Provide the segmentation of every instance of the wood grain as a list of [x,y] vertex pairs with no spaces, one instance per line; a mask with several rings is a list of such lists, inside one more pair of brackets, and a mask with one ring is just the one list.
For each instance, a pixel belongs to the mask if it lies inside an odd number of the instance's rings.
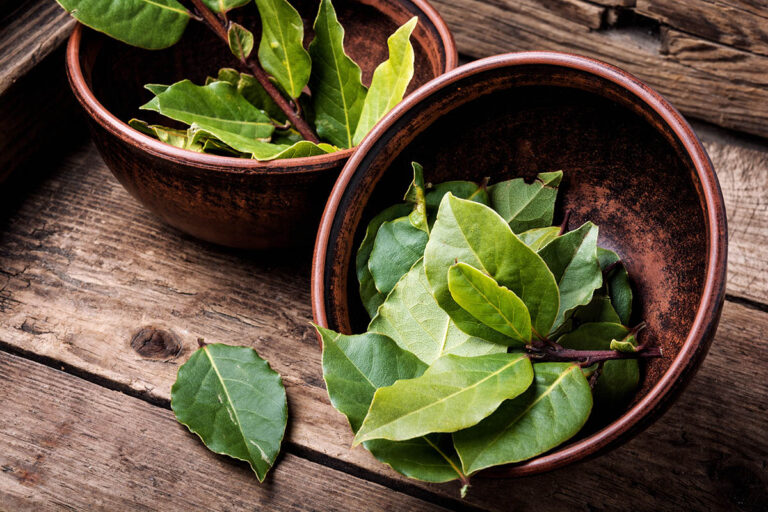
[[49,0],[24,0],[0,25],[0,96],[10,86],[32,69],[54,50],[60,46],[69,34],[75,22],[56,2]]
[[[708,0],[637,0],[635,8],[638,13],[651,17],[673,27],[706,39],[768,56],[768,7],[763,3],[762,8],[752,8],[744,10],[743,2],[736,1]],[[751,3],[746,7],[756,7],[756,3]]]
[[[184,238],[143,211],[111,176],[90,144],[68,155],[43,183],[8,187],[3,194],[0,228],[0,342],[6,349],[44,360],[112,387],[166,406],[178,365],[188,358],[199,336],[209,341],[253,346],[285,378],[291,418],[287,439],[288,451],[414,495],[454,505],[456,485],[434,486],[404,480],[360,449],[349,450],[352,437],[345,419],[330,407],[322,382],[319,351],[309,321],[308,254],[253,254],[223,249]],[[766,443],[762,431],[768,401],[768,370],[762,362],[768,358],[768,314],[729,302],[711,353],[698,376],[673,410],[651,429],[622,448],[604,457],[547,475],[513,482],[476,480],[468,503],[485,509],[504,510],[514,503],[523,509],[537,505],[553,510],[567,506],[621,508],[628,503],[641,503],[646,509],[684,507],[693,502],[700,509],[718,508],[765,498]],[[710,149],[719,160],[721,181],[738,183],[732,152],[740,156],[744,177],[756,172],[754,149],[730,148],[715,131]],[[181,344],[181,351],[137,353],[130,341],[143,326],[174,332]],[[728,200],[729,214],[766,223],[765,210],[740,211],[742,190],[734,186]],[[757,263],[765,280],[765,253],[751,254]],[[755,202],[766,196],[764,182],[755,185]],[[756,271],[730,265],[745,276]],[[623,490],[618,497],[606,480]],[[755,250],[747,236],[744,251]],[[744,293],[755,294],[760,290],[748,286]],[[670,482],[669,471],[678,472]]]
[[627,22],[613,24],[607,23],[599,30],[589,30],[584,25],[557,11],[541,0],[525,0],[520,2],[509,0],[463,0],[459,2],[436,0],[432,2],[445,19],[455,36],[460,53],[477,58],[510,51],[543,50],[562,51],[586,55],[614,64],[636,75],[664,95],[685,114],[728,127],[768,137],[768,124],[764,121],[768,116],[768,74],[752,71],[732,64],[737,59],[751,62],[748,66],[766,70],[768,57],[730,48],[715,52],[708,50],[710,56],[719,57],[705,65],[691,58],[690,51],[684,57],[664,54],[664,48],[676,48],[675,43],[662,41],[662,35],[642,24],[635,24],[630,15]]
[[446,510],[440,507],[289,454],[282,456],[263,484],[259,484],[249,467],[208,452],[197,438],[176,422],[171,412],[30,361],[0,352],[0,393],[3,397],[3,411],[0,417],[0,508],[11,507],[15,510],[142,510],[187,511],[286,510],[297,511],[330,510]]

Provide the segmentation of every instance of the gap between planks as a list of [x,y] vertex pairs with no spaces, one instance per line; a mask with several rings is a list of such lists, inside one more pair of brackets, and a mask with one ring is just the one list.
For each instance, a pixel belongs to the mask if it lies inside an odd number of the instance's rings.
[[[257,255],[215,248],[184,237],[165,227],[135,203],[108,173],[91,144],[67,156],[46,180],[14,195],[14,201],[7,202],[0,239],[0,337],[8,348],[130,393],[165,405],[176,370],[195,348],[197,338],[254,346],[284,376],[289,396],[290,419],[287,441],[293,452],[415,495],[455,499],[457,487],[419,484],[396,475],[361,449],[350,450],[351,436],[345,420],[330,407],[322,382],[316,339],[309,326],[308,260],[284,255]],[[728,301],[715,345],[699,376],[677,405],[652,430],[607,456],[550,474],[514,482],[476,481],[468,504],[489,509],[505,510],[513,493],[521,506],[539,503],[555,508],[568,505],[570,499],[598,499],[621,506],[600,483],[609,479],[634,489],[631,499],[649,499],[657,504],[684,503],[682,488],[661,488],[648,472],[639,485],[637,471],[662,471],[680,459],[698,463],[681,482],[694,490],[703,507],[728,504],[727,485],[735,486],[717,466],[717,458],[729,460],[754,481],[757,467],[766,463],[765,444],[755,437],[755,411],[767,409],[765,379],[755,378],[767,371],[756,364],[767,357],[760,333],[768,330],[768,315]],[[145,360],[130,348],[130,337],[140,327],[150,324],[177,332],[184,346],[175,359]],[[749,395],[751,410],[737,409],[739,383],[747,380],[759,382]],[[722,410],[723,402],[732,407],[723,425],[706,424]],[[714,401],[709,383],[723,382],[725,395]],[[696,441],[674,439],[681,429]],[[753,443],[749,454],[741,450],[741,440]],[[751,498],[756,491],[738,488]]]

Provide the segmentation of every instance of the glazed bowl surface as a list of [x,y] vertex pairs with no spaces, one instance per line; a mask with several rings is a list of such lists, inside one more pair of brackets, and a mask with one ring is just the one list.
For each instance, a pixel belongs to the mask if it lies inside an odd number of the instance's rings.
[[[200,85],[222,67],[237,67],[237,63],[224,44],[200,23],[190,22],[181,41],[169,49],[154,52],[131,47],[79,25],[72,33],[67,50],[67,69],[71,87],[87,114],[94,142],[109,168],[124,187],[147,208],[176,228],[203,240],[229,246],[250,249],[281,249],[311,244],[327,197],[341,169],[354,149],[313,157],[278,160],[268,162],[198,153],[164,144],[129,127],[126,122],[135,117],[154,123],[174,126],[173,122],[152,112],[138,109],[153,96],[143,86],[148,83],[169,84],[187,78]],[[364,84],[369,84],[374,68],[387,58],[387,37],[412,16],[419,16],[419,22],[412,37],[415,53],[415,73],[408,92],[456,66],[457,54],[450,32],[436,11],[424,0],[337,0],[334,4],[346,30],[345,49],[361,66]],[[313,38],[312,23],[317,7],[316,0],[292,0],[305,21],[305,45]],[[257,11],[254,3],[230,13],[230,17],[255,31],[257,42],[259,38]]]
[[655,420],[672,402],[694,373],[706,353],[717,326],[725,294],[727,235],[725,210],[717,179],[707,154],[685,119],[663,98],[634,77],[608,64],[573,55],[547,52],[529,52],[491,57],[465,65],[426,84],[384,118],[362,143],[339,177],[325,210],[315,246],[312,275],[312,310],[316,323],[344,333],[363,333],[369,320],[358,294],[354,257],[370,218],[387,206],[400,201],[412,177],[410,161],[422,163],[427,183],[461,179],[498,181],[521,176],[532,180],[538,172],[564,170],[554,222],[558,225],[569,211],[569,230],[589,220],[600,226],[599,245],[615,250],[623,258],[635,290],[634,323],[644,319],[648,327],[639,339],[661,347],[665,357],[643,363],[641,386],[627,409],[592,419],[577,437],[552,451],[520,464],[507,466],[484,473],[507,477],[541,473],[597,454],[628,439]]

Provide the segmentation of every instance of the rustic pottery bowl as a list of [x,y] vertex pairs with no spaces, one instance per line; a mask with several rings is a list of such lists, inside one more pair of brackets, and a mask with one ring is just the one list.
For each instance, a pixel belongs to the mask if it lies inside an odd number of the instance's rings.
[[726,215],[718,182],[707,154],[683,117],[658,94],[624,71],[598,61],[567,54],[532,52],[497,56],[465,65],[424,85],[378,124],[346,165],[326,206],[316,243],[312,275],[312,305],[316,323],[345,333],[364,332],[368,320],[359,298],[353,258],[370,218],[387,205],[400,201],[411,178],[411,160],[422,162],[428,182],[489,177],[494,182],[521,175],[532,179],[538,171],[565,170],[559,197],[556,224],[570,211],[570,230],[590,219],[600,227],[600,245],[616,250],[624,259],[634,283],[636,321],[643,318],[649,326],[641,338],[663,348],[664,358],[645,363],[640,390],[627,409],[590,422],[575,440],[529,461],[485,473],[494,476],[521,476],[551,470],[596,454],[630,438],[660,415],[692,377],[713,338],[724,300],[726,268]]
[[[143,87],[146,83],[171,83],[186,78],[200,84],[221,67],[235,67],[236,62],[225,46],[200,23],[190,22],[182,41],[168,50],[150,51],[130,47],[82,26],[77,26],[68,42],[67,67],[71,87],[88,115],[94,141],[103,158],[120,183],[146,207],[174,227],[207,241],[240,248],[281,248],[310,244],[332,185],[353,149],[321,156],[264,162],[198,153],[166,145],[129,127],[126,122],[133,117],[168,125],[173,123],[150,112],[137,110],[152,97]],[[362,67],[364,83],[369,83],[375,66],[387,58],[386,39],[397,27],[416,14],[420,20],[412,38],[416,55],[415,72],[409,91],[456,66],[457,53],[447,26],[426,0],[337,0],[335,4],[339,17],[346,30],[345,49]],[[318,5],[315,0],[292,1],[304,18],[306,41],[312,40],[312,22]],[[255,5],[231,12],[232,17],[250,27],[259,27]]]

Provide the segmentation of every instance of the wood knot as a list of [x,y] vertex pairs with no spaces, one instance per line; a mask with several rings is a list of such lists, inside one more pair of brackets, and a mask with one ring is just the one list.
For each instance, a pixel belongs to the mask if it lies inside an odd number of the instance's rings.
[[177,335],[171,331],[165,330],[150,326],[147,326],[140,329],[133,337],[131,341],[131,347],[140,355],[145,358],[152,359],[171,359],[176,357],[180,354],[182,347],[181,341]]

